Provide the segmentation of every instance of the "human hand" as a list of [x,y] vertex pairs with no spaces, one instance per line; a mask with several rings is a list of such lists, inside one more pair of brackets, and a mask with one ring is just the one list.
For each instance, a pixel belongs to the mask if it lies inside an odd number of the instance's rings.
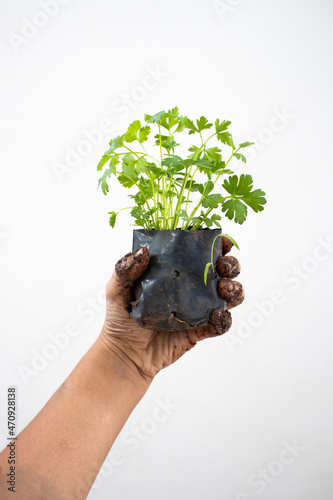
[[240,267],[237,258],[225,255],[232,249],[232,243],[225,237],[222,237],[222,256],[217,260],[216,269],[222,279],[218,283],[218,290],[220,294],[227,302],[227,311],[216,309],[212,311],[210,318],[211,323],[203,327],[177,331],[161,331],[150,329],[145,329],[139,326],[130,315],[130,303],[132,299],[134,282],[143,274],[149,263],[149,251],[145,246],[133,253],[128,254],[117,262],[113,275],[107,285],[106,292],[106,315],[104,325],[99,339],[105,351],[117,356],[135,375],[149,384],[157,373],[177,360],[186,352],[193,348],[198,341],[217,336],[227,332],[231,325],[231,315],[229,310],[238,305],[244,300],[244,293],[242,285],[238,282],[232,280],[240,273]]

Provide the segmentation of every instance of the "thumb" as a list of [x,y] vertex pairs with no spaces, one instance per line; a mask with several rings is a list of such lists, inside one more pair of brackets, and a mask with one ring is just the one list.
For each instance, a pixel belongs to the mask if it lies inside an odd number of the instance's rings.
[[107,301],[113,301],[124,306],[126,308],[128,307],[132,297],[132,291],[134,282],[142,275],[147,268],[149,263],[149,253],[148,248],[142,247],[134,253],[130,253],[123,257],[116,263],[114,272],[107,286],[106,293]]

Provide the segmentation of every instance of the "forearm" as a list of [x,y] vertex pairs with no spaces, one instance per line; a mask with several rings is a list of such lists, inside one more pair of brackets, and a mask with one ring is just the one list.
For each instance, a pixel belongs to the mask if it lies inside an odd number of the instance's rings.
[[[85,499],[100,468],[118,434],[132,411],[147,390],[149,384],[132,371],[118,358],[106,349],[103,343],[98,339],[62,385],[36,417],[19,435],[16,443],[17,455],[17,498],[38,500],[39,498],[66,499]],[[0,493],[1,498],[12,498],[3,479],[7,472],[7,448],[0,455],[1,476]]]

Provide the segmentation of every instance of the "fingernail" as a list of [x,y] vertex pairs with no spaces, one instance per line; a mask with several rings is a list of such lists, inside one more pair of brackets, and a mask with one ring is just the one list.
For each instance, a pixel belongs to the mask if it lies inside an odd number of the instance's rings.
[[239,275],[240,271],[240,265],[238,261],[235,257],[231,256],[223,256],[218,259],[216,267],[219,274],[222,276],[230,278],[234,278]]
[[134,261],[138,263],[140,263],[146,259],[147,257],[149,260],[149,253],[147,248],[145,247],[141,247],[135,251],[133,255]]
[[222,297],[228,301],[233,300],[237,297],[242,293],[243,287],[239,282],[226,279],[223,279],[219,281],[218,286],[218,290],[221,296]]
[[128,281],[134,281],[138,276],[138,272],[148,265],[149,261],[149,253],[147,247],[142,247],[133,253],[129,253],[119,260],[115,266],[117,274],[122,276],[122,278]]

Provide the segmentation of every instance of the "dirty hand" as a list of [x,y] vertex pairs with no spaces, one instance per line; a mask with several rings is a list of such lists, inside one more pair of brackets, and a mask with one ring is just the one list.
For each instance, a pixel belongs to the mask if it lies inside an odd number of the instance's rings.
[[116,356],[137,376],[149,384],[157,373],[163,368],[171,364],[196,345],[198,341],[225,333],[231,327],[231,315],[229,310],[241,303],[245,297],[242,285],[236,281],[231,281],[240,273],[240,266],[236,258],[225,255],[231,250],[232,244],[227,238],[222,237],[223,255],[217,260],[216,268],[222,279],[218,283],[219,294],[227,301],[227,311],[215,309],[211,314],[211,323],[207,326],[179,331],[172,331],[168,332],[142,328],[134,321],[129,312],[129,306],[132,299],[133,287],[134,282],[143,274],[149,264],[149,252],[147,248],[141,248],[133,254],[129,254],[118,261],[111,279],[107,285],[106,294],[106,319],[99,340],[105,352]]

